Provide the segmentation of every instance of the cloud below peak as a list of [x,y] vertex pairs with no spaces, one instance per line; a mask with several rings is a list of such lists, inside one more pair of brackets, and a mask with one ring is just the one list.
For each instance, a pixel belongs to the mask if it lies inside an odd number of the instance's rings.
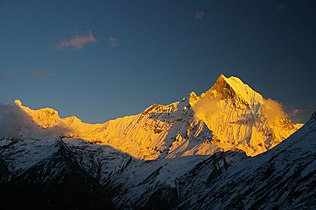
[[284,119],[288,118],[288,114],[284,111],[283,106],[278,102],[274,100],[270,99],[265,99],[263,105],[264,112],[267,118],[268,123],[272,123],[277,120],[280,119]]
[[92,33],[91,30],[89,33],[80,35],[76,35],[73,37],[71,39],[62,41],[56,45],[58,47],[56,48],[63,49],[71,48],[74,49],[80,49],[84,47],[86,47],[84,46],[90,43],[93,43],[97,41],[95,37]]

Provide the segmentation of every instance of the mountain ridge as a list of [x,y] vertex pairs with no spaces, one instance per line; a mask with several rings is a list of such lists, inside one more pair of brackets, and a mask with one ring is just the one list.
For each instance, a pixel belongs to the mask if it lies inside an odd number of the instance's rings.
[[[256,100],[246,101],[227,86],[224,76],[219,81],[222,85],[220,91],[213,92],[218,86],[198,96],[193,93],[179,101],[167,105],[155,104],[150,106],[141,113],[109,121],[102,124],[88,124],[75,117],[60,118],[57,111],[49,108],[34,110],[24,106],[20,101],[7,105],[0,105],[0,209],[10,209],[20,207],[40,207],[48,209],[62,208],[77,209],[93,208],[126,209],[215,209],[230,208],[257,209],[315,207],[316,190],[312,188],[316,179],[315,161],[316,111],[306,124],[297,131],[298,127],[286,118],[282,112],[274,115],[268,112],[282,108],[275,102],[263,98],[261,104]],[[20,202],[16,202],[17,195],[23,198]]]
[[[20,100],[15,101],[16,105],[30,116],[32,120],[44,129],[58,127],[62,129],[56,129],[60,136],[73,137],[79,137],[88,141],[111,146],[121,151],[126,152],[136,158],[151,160],[161,157],[173,157],[181,155],[205,154],[211,154],[219,150],[225,151],[237,149],[245,151],[247,155],[254,156],[268,150],[284,140],[299,128],[301,124],[294,124],[289,120],[279,104],[271,99],[265,99],[237,77],[226,78],[222,73],[211,88],[199,96],[192,92],[189,96],[181,101],[166,105],[154,104],[145,109],[142,113],[111,120],[101,124],[89,124],[83,122],[75,116],[60,118],[56,110],[49,108],[34,110],[24,106]],[[198,143],[189,139],[198,137],[200,133],[205,131],[207,138]],[[268,116],[269,110],[266,104],[279,111],[281,116]],[[190,138],[190,134],[195,130],[199,131]]]

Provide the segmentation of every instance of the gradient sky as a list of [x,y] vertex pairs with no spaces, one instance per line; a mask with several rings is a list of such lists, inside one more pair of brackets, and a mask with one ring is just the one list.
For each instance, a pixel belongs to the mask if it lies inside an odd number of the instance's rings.
[[91,0],[82,1],[54,0],[0,0],[0,103],[10,103],[15,99],[21,99],[23,103],[33,109],[48,106],[58,110],[62,117],[75,115],[86,122],[104,122],[111,119],[140,112],[153,103],[168,104],[181,99],[193,91],[199,94],[209,89],[221,73],[227,76],[236,75],[266,98],[271,98],[281,102],[296,120],[306,121],[311,113],[316,110],[316,0],[310,0],[209,0],[193,0],[189,1],[179,0],[145,0],[125,1],[115,0],[111,1]]

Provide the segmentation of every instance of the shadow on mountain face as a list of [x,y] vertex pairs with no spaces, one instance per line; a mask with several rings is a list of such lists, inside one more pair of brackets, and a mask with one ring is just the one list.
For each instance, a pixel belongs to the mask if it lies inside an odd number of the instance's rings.
[[[199,157],[197,156],[183,157],[171,159],[163,159],[151,161],[146,161],[135,159],[126,154],[104,145],[97,145],[78,139],[72,139],[64,140],[56,138],[56,149],[53,154],[44,158],[29,168],[23,170],[13,171],[9,171],[5,161],[7,157],[1,157],[4,153],[0,155],[0,167],[1,177],[6,177],[5,181],[0,182],[0,209],[16,209],[20,208],[53,209],[59,208],[66,209],[115,209],[115,207],[122,209],[126,208],[161,209],[171,209],[178,204],[177,188],[166,183],[171,175],[172,182],[175,183],[175,179],[189,171],[199,162],[208,157],[203,156]],[[126,196],[128,199],[130,195],[137,193],[141,188],[142,193],[135,202],[132,202],[128,205],[113,205],[112,200],[114,197]],[[4,149],[6,150],[11,149],[19,152],[22,148],[17,149],[14,144]],[[136,175],[134,180],[130,179],[134,171],[135,170]],[[177,171],[183,167],[188,167],[181,173]],[[22,139],[26,146],[29,139]],[[106,180],[102,180],[105,173],[108,173]],[[103,171],[105,168],[110,168],[110,171]],[[107,153],[101,157],[102,152]],[[111,163],[113,166],[114,170],[111,169]],[[122,161],[117,162],[121,157]]]
[[[85,171],[74,156],[72,152],[59,137],[62,133],[67,133],[67,129],[56,126],[48,129],[44,129],[38,125],[22,110],[14,104],[9,105],[0,105],[0,205],[0,209],[27,209],[25,208],[40,209],[110,209],[114,208],[109,191],[106,187],[99,184],[99,180],[94,177]],[[22,164],[29,162],[32,165],[28,167]]]
[[[27,208],[36,209],[114,209],[114,205],[111,201],[111,196],[107,187],[100,185],[99,180],[93,177],[85,171],[82,168],[78,163],[69,149],[60,140],[60,148],[50,157],[46,158],[24,171],[15,173],[7,174],[8,177],[6,181],[0,183],[0,209],[25,209]],[[6,170],[4,168],[1,172]]]
[[0,208],[3,209],[77,209],[114,209],[114,206],[111,201],[111,197],[107,189],[99,185],[97,181],[87,176],[78,176],[74,174],[65,175],[60,181],[60,177],[57,177],[44,184],[38,183],[28,183],[27,180],[17,178],[7,183],[0,184],[1,191],[0,194]]

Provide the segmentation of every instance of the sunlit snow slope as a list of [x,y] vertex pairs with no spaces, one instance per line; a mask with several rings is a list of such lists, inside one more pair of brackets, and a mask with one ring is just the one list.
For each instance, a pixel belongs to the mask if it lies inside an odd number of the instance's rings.
[[278,103],[270,99],[265,99],[238,78],[234,77],[227,78],[222,74],[211,89],[198,96],[194,93],[178,102],[167,105],[154,104],[139,114],[109,121],[103,124],[88,124],[75,117],[60,118],[57,111],[50,108],[43,108],[36,111],[22,105],[21,101],[16,100],[15,104],[26,113],[41,127],[51,131],[62,137],[79,138],[102,145],[107,145],[139,159],[150,160],[161,158],[172,158],[199,154],[203,155],[212,154],[217,151],[238,150],[245,151],[247,155],[254,156],[263,152],[277,145],[302,126],[301,124],[293,124],[289,119]]
[[178,207],[173,209],[281,209],[316,209],[316,189],[315,187],[316,179],[316,113],[315,111],[309,121],[300,129],[283,142],[272,149],[258,156],[235,161],[229,166],[225,161],[231,154],[214,154],[206,161],[198,165],[192,170],[178,180],[177,190],[179,201]]

